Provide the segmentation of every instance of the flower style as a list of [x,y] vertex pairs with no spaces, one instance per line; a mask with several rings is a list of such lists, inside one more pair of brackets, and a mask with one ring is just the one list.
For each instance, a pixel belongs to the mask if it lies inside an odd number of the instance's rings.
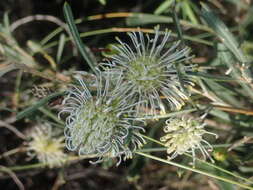
[[[203,135],[206,134],[214,135],[217,139],[217,135],[213,133],[209,132],[204,129],[205,123],[201,123],[200,121],[190,118],[187,118],[183,117],[181,118],[172,118],[166,121],[166,125],[164,128],[164,133],[168,133],[160,139],[163,142],[165,142],[165,146],[168,147],[167,151],[168,155],[172,153],[172,156],[168,156],[168,159],[173,159],[179,155],[181,155],[185,153],[191,153],[193,158],[193,163],[195,163],[196,158],[195,154],[195,150],[198,149],[200,150],[205,160],[207,156],[211,161],[213,161],[208,152],[209,151],[213,150],[212,146],[205,140],[203,139]],[[206,149],[203,143],[208,147],[208,151]]]
[[192,70],[192,66],[188,65],[179,65],[177,64],[191,58],[189,56],[190,49],[187,47],[180,49],[179,47],[180,41],[173,43],[169,49],[166,49],[170,38],[170,32],[166,31],[161,41],[158,26],[155,30],[155,34],[153,40],[147,34],[145,38],[142,32],[128,34],[131,39],[134,48],[131,48],[128,44],[123,42],[119,39],[117,39],[120,44],[119,46],[113,46],[118,53],[111,56],[112,61],[104,64],[106,66],[110,65],[110,72],[116,72],[121,69],[124,74],[123,78],[128,88],[126,92],[130,95],[135,102],[138,102],[137,107],[137,113],[144,113],[153,115],[157,113],[158,109],[162,110],[164,106],[161,99],[165,99],[169,103],[169,107],[173,110],[179,110],[188,98],[188,96],[181,87],[181,82],[190,83],[189,80],[185,80],[183,77],[180,82],[177,65],[180,67],[180,72]]
[[116,157],[120,158],[117,164],[120,164],[122,157],[125,160],[132,157],[133,151],[142,146],[145,141],[140,135],[140,130],[144,130],[143,128],[134,125],[138,120],[130,116],[134,113],[133,105],[129,104],[127,98],[123,95],[124,85],[122,85],[122,79],[121,74],[115,76],[109,73],[103,74],[99,71],[99,76],[95,77],[96,96],[92,96],[91,92],[90,92],[82,79],[78,79],[80,86],[73,86],[68,92],[68,96],[63,100],[64,109],[59,113],[60,117],[62,113],[67,113],[65,132],[67,148],[72,151],[78,150],[80,155],[85,155],[94,154],[99,158],[95,163],[102,162],[105,158]]
[[39,125],[41,126],[36,126],[33,130],[30,135],[31,136],[31,140],[28,144],[27,151],[28,149],[28,154],[32,157],[36,156],[38,160],[44,164],[48,165],[50,168],[63,166],[62,165],[66,162],[67,156],[64,152],[63,147],[64,149],[64,137],[54,137],[52,130],[52,127],[49,125]]

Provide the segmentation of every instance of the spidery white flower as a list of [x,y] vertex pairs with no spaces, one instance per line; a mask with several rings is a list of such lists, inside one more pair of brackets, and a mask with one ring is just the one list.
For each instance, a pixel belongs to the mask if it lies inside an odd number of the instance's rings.
[[[118,53],[111,56],[112,61],[104,64],[106,66],[110,65],[110,71],[115,73],[119,70],[123,71],[124,82],[127,83],[127,89],[126,93],[130,95],[135,102],[139,102],[137,105],[137,113],[153,114],[156,114],[158,109],[162,109],[163,107],[162,98],[166,101],[171,109],[179,110],[188,98],[188,96],[182,88],[179,78],[177,64],[186,60],[190,59],[189,55],[190,49],[187,47],[179,49],[180,41],[173,43],[167,50],[166,46],[168,45],[170,38],[170,32],[166,31],[163,37],[159,32],[159,28],[155,28],[155,34],[153,39],[148,34],[145,38],[142,32],[128,34],[133,44],[128,44],[117,39],[120,44],[119,46],[113,46]],[[192,66],[180,64],[180,70],[184,72],[192,70]],[[191,83],[183,78],[181,82],[185,84]],[[133,48],[129,47],[133,45]]]
[[39,161],[49,166],[50,168],[62,166],[65,162],[67,158],[67,156],[64,152],[64,137],[54,137],[54,135],[52,131],[52,127],[49,125],[39,125],[41,126],[36,126],[29,135],[31,137],[31,141],[28,144],[27,151],[28,149],[28,155],[32,157],[36,156]]
[[[207,134],[214,135],[217,139],[217,135],[213,133],[209,132],[204,129],[205,123],[201,123],[201,122],[195,119],[183,117],[181,118],[173,118],[169,119],[166,121],[166,125],[164,128],[164,132],[167,133],[167,134],[159,139],[163,142],[165,142],[164,146],[168,147],[167,152],[169,154],[173,154],[170,156],[168,156],[168,159],[173,159],[179,155],[181,155],[185,153],[191,153],[193,158],[193,163],[195,164],[196,157],[195,152],[196,148],[200,150],[205,160],[207,156],[211,161],[213,161],[208,152],[209,151],[213,150],[212,146],[205,140],[203,139],[203,135]],[[205,147],[206,146],[208,147],[208,151],[207,151]]]
[[122,79],[121,74],[115,76],[109,73],[102,75],[99,70],[99,77],[95,77],[96,96],[93,96],[81,78],[78,79],[80,86],[73,86],[68,92],[68,96],[63,100],[64,109],[59,114],[60,117],[62,113],[67,113],[68,115],[66,119],[65,133],[66,139],[66,145],[69,150],[74,151],[78,150],[79,155],[84,155],[95,154],[99,158],[96,162],[100,162],[111,157],[115,157],[119,158],[118,164],[120,164],[122,156],[124,160],[132,157],[133,151],[141,147],[145,140],[140,135],[140,130],[145,130],[141,127],[135,126],[135,124],[138,120],[130,116],[134,113],[134,105],[129,104],[127,98],[123,95],[124,85],[122,85]]

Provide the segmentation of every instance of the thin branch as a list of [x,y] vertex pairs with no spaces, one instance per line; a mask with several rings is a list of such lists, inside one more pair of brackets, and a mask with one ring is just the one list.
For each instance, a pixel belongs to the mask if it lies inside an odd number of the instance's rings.
[[25,152],[26,150],[26,148],[24,147],[20,147],[12,149],[8,151],[7,151],[0,155],[0,159],[5,158],[3,157],[7,157],[11,155],[15,154],[19,152]]
[[8,173],[13,180],[16,184],[20,190],[25,190],[25,188],[21,181],[20,181],[14,172],[7,168],[3,166],[0,166],[1,173],[2,172]]
[[10,28],[11,32],[13,32],[19,27],[22,25],[26,24],[30,22],[37,21],[48,21],[56,24],[63,28],[64,28],[64,29],[69,35],[69,31],[66,24],[58,18],[50,15],[44,15],[36,14],[38,15],[33,15],[22,18],[17,20],[11,24]]
[[19,137],[24,140],[26,140],[26,136],[23,134],[13,126],[5,122],[0,120],[0,127],[4,127],[8,129],[14,133]]

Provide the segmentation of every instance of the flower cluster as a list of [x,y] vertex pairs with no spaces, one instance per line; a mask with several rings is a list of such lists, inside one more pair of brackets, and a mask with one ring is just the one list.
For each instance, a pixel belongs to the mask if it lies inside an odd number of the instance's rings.
[[82,79],[78,79],[80,86],[73,86],[68,92],[68,96],[64,99],[63,103],[65,107],[59,114],[67,113],[65,132],[67,148],[73,151],[78,150],[80,155],[96,154],[99,158],[98,162],[102,161],[106,158],[115,157],[119,158],[118,164],[121,162],[122,156],[124,160],[132,157],[132,152],[143,145],[146,141],[141,137],[140,132],[144,128],[134,125],[140,121],[135,118],[131,117],[135,111],[134,109],[134,104],[129,104],[128,98],[124,96],[123,92],[125,89],[122,80],[121,73],[116,76],[109,73],[104,74],[99,71],[100,75],[96,77],[95,87],[96,85],[96,95],[92,95]]
[[[80,155],[87,155],[91,154],[95,155],[99,158],[95,163],[114,157],[119,158],[118,165],[123,160],[131,158],[135,150],[141,148],[145,141],[140,132],[145,130],[139,126],[140,123],[139,116],[148,115],[156,115],[158,111],[163,111],[167,108],[179,110],[188,98],[188,94],[183,87],[188,84],[193,85],[184,73],[192,70],[192,66],[183,64],[181,62],[188,60],[190,49],[186,47],[180,49],[180,42],[171,43],[168,49],[170,33],[167,30],[162,38],[157,27],[153,39],[148,34],[145,38],[142,32],[130,33],[133,49],[127,44],[118,39],[119,46],[114,46],[117,53],[110,56],[112,60],[102,64],[104,71],[97,70],[98,75],[93,77],[95,82],[89,84],[84,82],[82,78],[78,78],[78,84],[73,86],[68,90],[68,94],[63,102],[63,110],[59,113],[59,117],[66,113],[66,120],[65,133],[67,148],[72,151],[78,151]],[[212,134],[203,129],[204,125],[197,121],[183,118],[184,119],[171,119],[166,122],[166,126],[164,130],[168,134],[160,139],[162,140],[168,148],[168,154],[173,153],[171,158],[175,158],[178,154],[182,154],[186,152],[191,152],[195,160],[195,149],[200,149],[204,157],[209,156],[205,148],[201,143],[204,143],[211,148],[210,144],[201,137],[205,134]]]
[[118,39],[120,46],[114,46],[114,48],[118,53],[111,56],[112,61],[104,64],[110,67],[110,72],[116,73],[120,71],[124,72],[123,79],[127,86],[126,94],[130,96],[133,102],[137,103],[137,113],[154,115],[159,110],[163,109],[164,105],[162,99],[165,101],[172,110],[179,110],[188,98],[188,94],[182,89],[181,83],[184,83],[184,85],[191,84],[191,82],[185,78],[179,79],[179,71],[180,69],[181,74],[187,71],[192,70],[192,66],[188,65],[180,64],[180,68],[178,70],[179,63],[189,59],[189,54],[190,50],[188,47],[180,48],[180,41],[169,44],[171,45],[168,49],[167,47],[170,37],[170,32],[166,31],[164,35],[162,36],[156,27],[154,38],[151,38],[148,34],[145,39],[143,32],[133,33],[129,33],[129,37],[131,38],[133,49],[126,43]]
[[65,145],[63,144],[64,138],[62,137],[54,137],[54,135],[52,131],[52,127],[49,125],[39,125],[41,126],[36,126],[33,130],[29,135],[31,137],[31,141],[28,143],[28,147],[27,148],[29,156],[34,157],[36,156],[39,161],[44,164],[50,167],[50,168],[62,166],[65,162],[67,158],[67,155],[65,154],[63,149]]
[[168,133],[160,139],[163,142],[165,142],[165,146],[168,147],[167,151],[168,155],[172,153],[172,156],[168,156],[168,159],[174,159],[177,155],[181,155],[185,153],[191,153],[193,158],[193,163],[195,163],[196,156],[195,155],[195,150],[198,149],[200,150],[205,160],[207,156],[212,162],[212,160],[210,156],[205,147],[206,146],[208,147],[208,151],[212,151],[212,147],[207,141],[203,139],[203,135],[208,134],[213,135],[217,138],[216,134],[209,132],[204,129],[205,123],[203,123],[195,119],[183,117],[181,118],[172,118],[166,121],[166,125],[164,128],[164,133]]

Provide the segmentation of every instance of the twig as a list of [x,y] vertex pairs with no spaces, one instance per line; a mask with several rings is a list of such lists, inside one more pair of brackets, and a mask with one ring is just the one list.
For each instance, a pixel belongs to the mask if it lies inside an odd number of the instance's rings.
[[242,109],[238,108],[229,107],[225,106],[221,106],[215,105],[214,107],[220,110],[228,112],[237,113],[248,115],[252,115],[251,116],[253,115],[253,110]]
[[0,120],[0,127],[4,127],[8,129],[14,133],[19,137],[24,140],[26,140],[26,136],[24,135],[18,130],[13,126],[5,122]]
[[220,122],[218,122],[214,120],[209,119],[205,119],[205,123],[208,125],[213,127],[217,129],[221,129],[227,131],[231,131],[232,127],[233,126]]
[[20,190],[25,190],[25,188],[21,181],[20,181],[14,172],[13,172],[9,169],[3,166],[0,166],[1,173],[2,172],[8,173],[13,180],[16,184]]
[[[37,168],[43,168],[47,166],[47,164],[45,163],[35,163],[37,164],[33,164],[18,166],[14,166],[7,168],[13,171],[17,171],[26,170]],[[95,158],[99,157],[95,154],[89,154],[91,155],[77,156],[72,156],[68,158],[67,162],[69,162],[71,164],[75,162],[76,161],[84,160],[85,159]]]
[[69,35],[69,31],[66,24],[58,18],[50,15],[41,15],[37,14],[39,15],[33,15],[22,18],[17,20],[11,24],[10,28],[11,32],[15,31],[16,29],[22,25],[26,24],[30,22],[37,21],[48,21],[56,24],[63,28],[64,28]]
[[35,75],[46,79],[52,81],[56,81],[60,83],[65,83],[63,84],[70,82],[68,78],[62,78],[64,77],[59,78],[59,76],[57,79],[57,76],[53,76],[49,73],[45,74],[36,70],[32,68],[27,66],[27,65],[19,63],[12,63],[14,64],[16,68],[23,70],[25,72],[30,73]]
[[15,148],[3,153],[3,154],[0,155],[0,159],[1,159],[8,156],[15,154],[19,152],[23,152],[27,150],[26,149],[25,147],[17,147],[19,148]]
[[53,186],[51,190],[59,190],[61,186],[65,184],[66,183],[64,179],[64,177],[62,171],[59,171],[57,178],[55,181],[55,184],[54,182]]
[[250,137],[244,136],[243,139],[241,139],[232,144],[228,149],[228,152],[236,148],[237,148],[237,147],[249,142],[251,139],[252,141],[252,137]]

